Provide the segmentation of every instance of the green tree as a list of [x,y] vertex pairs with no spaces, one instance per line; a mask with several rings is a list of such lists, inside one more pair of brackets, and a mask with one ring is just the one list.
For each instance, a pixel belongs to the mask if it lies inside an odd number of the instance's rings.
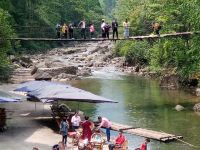
[[13,32],[10,25],[10,18],[9,14],[1,9],[0,10],[0,79],[6,79],[8,77],[9,71],[10,70],[9,67],[9,62],[7,58],[7,53],[9,49],[10,51],[11,47],[10,42],[7,40],[5,39],[11,37]]
[[[194,31],[199,31],[200,27],[200,2],[197,0],[187,0],[189,1],[181,0],[131,0],[118,0],[116,6],[114,13],[117,18],[122,22],[125,17],[129,19],[132,27],[130,34],[133,35],[142,35],[151,34],[152,32],[151,26],[152,22],[156,22],[161,23],[162,27],[161,33],[177,32]],[[188,79],[192,74],[200,72],[200,52],[198,49],[200,45],[199,39],[199,35],[195,35],[191,37],[185,37],[174,39],[169,39],[159,40],[149,43],[152,45],[145,47],[149,50],[148,64],[150,64],[151,69],[159,71],[165,68],[175,68],[176,73],[180,74],[183,78]],[[119,53],[125,55],[127,55],[119,52],[124,51],[131,51],[127,53],[129,53],[135,50],[132,49],[129,49],[129,45],[127,48],[127,43],[122,44],[120,43],[121,50],[118,49]],[[139,51],[136,50],[134,55],[138,56]],[[141,42],[138,42],[138,45],[141,45]]]

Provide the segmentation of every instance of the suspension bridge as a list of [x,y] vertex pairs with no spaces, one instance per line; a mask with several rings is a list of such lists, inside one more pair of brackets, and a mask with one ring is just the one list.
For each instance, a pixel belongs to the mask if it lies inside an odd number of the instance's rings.
[[24,37],[20,38],[22,37],[17,37],[2,39],[1,40],[19,41],[51,41],[49,42],[53,41],[62,42],[74,41],[78,41],[83,42],[83,41],[87,42],[92,41],[113,41],[130,40],[140,40],[151,39],[166,38],[170,38],[183,37],[187,37],[192,35],[199,34],[200,32],[196,31],[197,32],[184,32],[172,33],[157,35],[155,35],[151,34],[153,35],[137,36],[131,36],[128,38],[108,38],[110,39],[106,38],[97,38],[81,39],[76,39],[60,38],[32,38]]

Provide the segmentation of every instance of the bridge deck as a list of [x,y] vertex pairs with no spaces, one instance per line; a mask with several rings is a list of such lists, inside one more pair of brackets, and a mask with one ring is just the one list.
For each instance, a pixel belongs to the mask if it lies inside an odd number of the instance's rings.
[[65,42],[70,41],[82,41],[80,42],[87,41],[85,42],[94,41],[105,41],[122,40],[140,40],[147,39],[160,38],[173,37],[182,36],[186,36],[195,34],[199,34],[200,32],[182,32],[178,33],[173,33],[157,35],[153,35],[139,36],[132,36],[128,38],[121,38],[115,39],[109,38],[111,39],[101,38],[85,39],[66,39],[62,38],[58,39],[52,38],[19,38],[21,37],[17,38],[8,38],[5,40],[18,41],[64,41],[62,42],[67,41]]

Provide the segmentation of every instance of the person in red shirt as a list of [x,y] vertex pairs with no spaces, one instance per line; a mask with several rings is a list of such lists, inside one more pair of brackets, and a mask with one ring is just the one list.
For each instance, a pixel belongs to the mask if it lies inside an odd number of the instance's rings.
[[91,129],[93,126],[93,124],[90,120],[89,122],[89,117],[87,116],[85,116],[85,121],[83,121],[82,126],[83,130],[82,137],[83,141],[84,139],[88,139],[89,142],[91,139],[92,133],[92,129]]
[[109,150],[113,150],[116,146],[120,146],[124,143],[126,139],[124,135],[122,134],[122,130],[120,130],[119,133],[120,134],[116,137],[115,142],[114,144],[110,144],[108,145],[109,149]]
[[134,149],[137,150],[147,150],[147,145],[150,141],[150,139],[148,138],[146,138],[144,143],[142,144],[140,148]]

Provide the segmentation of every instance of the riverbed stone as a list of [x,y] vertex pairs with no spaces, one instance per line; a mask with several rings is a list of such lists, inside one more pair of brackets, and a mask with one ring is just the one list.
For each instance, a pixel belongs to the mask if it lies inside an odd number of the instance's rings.
[[[60,74],[54,77],[54,79],[61,80],[63,79],[70,80],[75,80],[80,78],[76,77],[78,76],[76,75],[69,74],[63,73]],[[65,80],[63,80],[63,81],[64,81]]]
[[195,92],[196,94],[196,96],[200,96],[200,88],[196,88]]
[[77,74],[78,76],[82,76],[86,77],[87,76],[91,76],[92,75],[91,70],[90,68],[85,67],[83,68],[78,70]]
[[31,69],[31,75],[33,75],[37,72],[38,68],[39,67],[33,66]]
[[41,73],[37,73],[35,76],[35,80],[48,80],[48,81],[52,79],[52,77],[49,73],[45,72],[39,72]]
[[76,75],[78,68],[79,67],[73,66],[66,66],[68,67],[63,67],[49,68],[38,68],[37,72],[36,73],[36,77],[38,73],[39,74],[42,74],[46,72],[47,73],[53,77],[61,74],[62,73],[71,74]]
[[198,103],[194,105],[193,110],[196,112],[200,112],[200,103]]
[[180,87],[179,77],[180,78],[179,76],[175,74],[170,74],[172,75],[167,74],[167,75],[162,76],[160,82],[160,86],[164,88],[171,89],[179,89]]
[[22,56],[18,57],[14,57],[11,61],[14,63],[26,68],[29,68],[32,64],[33,63],[30,57],[28,56]]
[[65,67],[66,65],[66,64],[59,60],[48,60],[46,61],[45,62],[45,66],[48,68],[61,67]]
[[180,105],[176,105],[175,108],[175,110],[180,111],[184,110],[184,107]]

